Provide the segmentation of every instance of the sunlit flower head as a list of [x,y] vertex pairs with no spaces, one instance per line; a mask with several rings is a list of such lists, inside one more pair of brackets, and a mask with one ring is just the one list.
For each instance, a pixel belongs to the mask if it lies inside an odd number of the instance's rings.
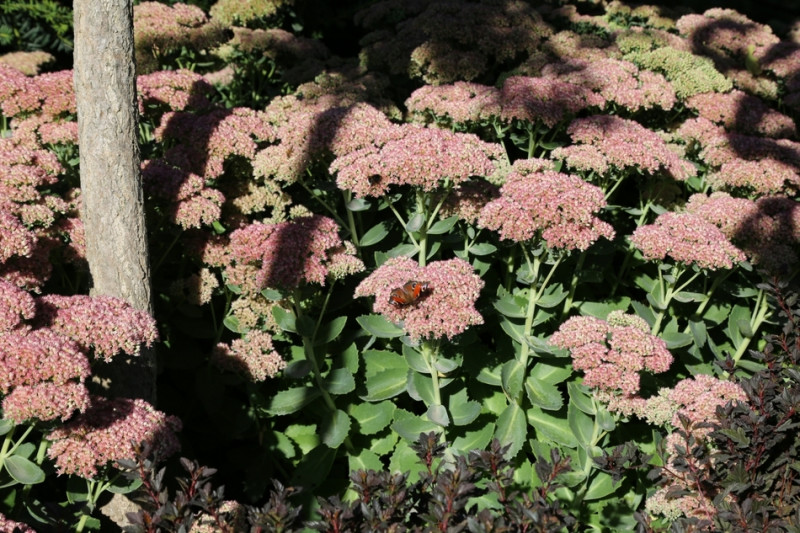
[[152,446],[159,457],[167,457],[179,449],[180,445],[175,433],[183,426],[177,417],[165,415],[143,400],[123,398],[110,399],[91,395],[90,407],[84,412],[70,420],[63,426],[48,434],[47,439],[52,442],[47,454],[54,461],[58,474],[72,474],[89,479],[94,478],[100,469],[110,462],[134,457],[134,445],[144,442]]
[[214,91],[213,86],[201,75],[185,69],[173,71],[160,71],[149,74],[138,76],[137,81],[137,89],[141,99],[140,111],[145,111],[147,106],[156,105],[175,111],[182,111],[186,109],[204,109],[210,105],[209,97]]
[[504,157],[501,146],[481,141],[477,136],[406,124],[401,127],[404,136],[387,142],[381,146],[369,146],[349,153],[334,160],[329,170],[337,176],[336,180],[339,187],[354,192],[357,197],[382,196],[394,185],[413,185],[429,192],[447,183],[458,184],[474,176],[488,176],[494,171],[494,161]]
[[737,263],[745,260],[745,255],[731,243],[717,227],[695,214],[666,212],[659,216],[654,223],[637,228],[631,236],[631,243],[642,252],[645,260],[663,260],[668,257],[680,263],[693,264],[705,269],[714,270],[722,268],[730,269]]
[[89,392],[83,382],[69,382],[61,384],[45,381],[30,385],[16,386],[2,401],[2,407],[5,417],[18,423],[28,420],[51,421],[59,419],[64,421],[72,417],[75,411],[84,412],[88,407],[90,400]]
[[[484,283],[468,263],[460,259],[454,259],[433,262],[422,268],[407,256],[389,259],[360,283],[355,290],[355,297],[374,296],[373,310],[394,322],[402,325],[412,339],[453,337],[465,331],[469,326],[483,323],[483,318],[475,308],[475,304]],[[428,288],[415,302],[402,306],[393,305],[390,301],[390,294],[393,289],[402,287],[409,281],[428,282]]]
[[482,209],[478,222],[478,226],[498,231],[502,239],[524,242],[539,236],[552,248],[585,250],[601,236],[611,240],[614,236],[613,228],[593,214],[605,206],[603,191],[578,177],[550,171],[524,175],[512,171],[500,191],[500,197],[491,201]]
[[10,331],[16,328],[22,324],[23,320],[30,319],[35,315],[36,309],[35,302],[32,296],[27,292],[6,281],[0,279],[0,332]]
[[255,223],[235,231],[231,234],[230,243],[231,262],[226,269],[227,282],[241,286],[245,293],[256,293],[265,288],[293,289],[303,282],[324,285],[327,277],[331,277],[340,272],[344,259],[339,254],[350,256],[351,268],[344,269],[350,273],[363,270],[363,264],[355,257],[353,248],[346,248],[338,233],[339,226],[331,218],[315,215],[280,223],[270,224]]
[[[679,415],[687,417],[694,425],[706,422],[713,422],[717,420],[716,409],[726,404],[730,401],[747,402],[747,397],[740,384],[703,374],[698,374],[692,377],[684,379],[677,383],[668,394],[669,399],[679,406],[672,420],[672,426],[677,427],[682,427]],[[694,432],[699,436],[705,436],[712,428],[696,428]]]
[[611,168],[621,170],[636,170],[652,174],[662,171],[667,173],[677,180],[684,180],[694,174],[694,167],[687,161],[682,160],[657,133],[644,127],[637,122],[609,115],[597,115],[591,117],[576,119],[570,125],[567,131],[575,144],[553,150],[551,157],[555,159],[564,159],[567,165],[581,171],[593,171],[603,174]]
[[562,324],[549,340],[550,344],[570,350],[574,369],[585,371],[584,384],[602,391],[616,393],[626,396],[632,396],[638,393],[640,385],[640,372],[662,373],[669,369],[673,359],[663,340],[650,333],[650,328],[644,320],[637,316],[627,315],[620,310],[611,313],[606,321],[591,316],[582,316],[572,317]]
[[760,98],[748,94],[739,90],[734,90],[728,93],[721,94],[716,92],[697,94],[687,99],[685,105],[694,110],[702,117],[723,126],[730,131],[738,131],[743,133],[763,135],[770,137],[794,137],[796,133],[796,126],[790,117],[771,108]]
[[211,362],[220,368],[241,374],[249,380],[255,382],[260,382],[276,376],[287,364],[274,349],[271,335],[263,331],[251,330],[241,338],[233,340],[230,345],[220,343],[213,350]]
[[82,350],[88,353],[93,349],[94,357],[108,361],[121,352],[130,355],[138,355],[142,344],[150,346],[159,338],[155,321],[148,313],[136,309],[122,299],[109,296],[100,296],[92,297],[84,295],[63,296],[59,295],[46,295],[38,299],[39,311],[36,319],[60,334],[76,341]]

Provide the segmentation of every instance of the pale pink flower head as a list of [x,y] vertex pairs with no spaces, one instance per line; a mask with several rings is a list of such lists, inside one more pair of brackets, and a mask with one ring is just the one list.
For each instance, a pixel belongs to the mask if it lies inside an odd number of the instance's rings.
[[500,145],[486,143],[473,134],[455,133],[449,131],[406,124],[398,127],[404,136],[386,142],[381,146],[372,145],[353,151],[334,160],[330,167],[331,172],[337,175],[336,181],[339,187],[354,192],[357,197],[372,196],[377,197],[385,194],[390,186],[403,185],[415,186],[429,192],[448,184],[458,184],[474,176],[489,176],[495,169],[494,161],[503,159],[504,153]]
[[237,156],[250,160],[254,159],[258,146],[256,141],[265,141],[274,139],[274,128],[268,123],[265,113],[245,108],[217,109],[201,115],[183,111],[163,113],[159,127],[153,132],[157,141],[171,140],[179,143],[165,151],[164,159],[172,165],[199,175],[207,179],[217,178],[223,174],[225,161],[230,157]]
[[660,215],[654,223],[637,228],[631,236],[631,243],[642,252],[645,260],[663,260],[668,257],[677,262],[685,264],[694,264],[701,268],[712,270],[723,268],[730,269],[736,264],[746,259],[742,251],[732,245],[722,232],[714,225],[695,214],[666,212]]
[[286,363],[274,349],[271,334],[258,330],[250,330],[242,338],[233,340],[230,346],[221,342],[213,350],[211,362],[220,368],[241,374],[251,381],[260,382],[276,376],[280,370],[285,369]]
[[215,22],[211,22],[201,8],[183,3],[176,3],[170,6],[159,2],[142,2],[133,7],[134,37],[137,69],[144,73],[158,69],[160,56],[178,50],[183,46],[197,50],[207,49],[222,42],[225,38],[224,28]]
[[4,262],[13,256],[27,256],[31,254],[35,241],[35,237],[32,231],[25,227],[19,219],[0,205],[0,263]]
[[614,236],[613,228],[593,214],[606,206],[603,191],[576,176],[549,171],[523,175],[512,171],[500,191],[500,197],[486,204],[478,219],[478,226],[498,231],[502,239],[525,242],[540,236],[550,248],[585,250],[601,236],[611,240]]
[[48,380],[56,385],[62,385],[72,380],[84,381],[91,373],[87,357],[74,341],[47,328],[31,330],[23,330],[1,334],[0,359],[0,393],[4,394],[15,387],[33,385]]
[[[725,405],[730,401],[747,402],[747,397],[741,386],[733,382],[716,378],[708,375],[698,374],[693,377],[687,378],[677,383],[668,394],[669,399],[680,405],[672,420],[672,426],[677,427],[683,427],[678,416],[683,415],[691,421],[693,426],[700,423],[717,421],[716,408]],[[712,429],[708,428],[698,428],[693,431],[700,437],[707,435]]]
[[142,163],[142,174],[143,186],[146,193],[170,202],[167,208],[171,220],[185,229],[202,227],[211,224],[221,218],[221,207],[225,200],[224,196],[220,191],[206,186],[203,178],[197,174],[174,167],[162,160],[149,160]]
[[562,324],[549,340],[552,345],[569,350],[573,361],[573,368],[585,371],[584,384],[608,393],[618,393],[625,397],[636,396],[640,387],[640,372],[662,373],[668,369],[673,359],[663,340],[651,334],[647,323],[639,317],[625,314],[621,311],[611,312],[606,321],[594,317],[584,316],[572,317]]
[[[226,269],[227,282],[241,286],[245,293],[258,292],[264,288],[294,289],[302,282],[324,285],[327,277],[363,270],[363,264],[355,256],[355,249],[346,247],[338,234],[338,226],[335,221],[327,217],[315,215],[295,219],[291,221],[272,224],[255,223],[232,232],[230,239],[231,262]],[[343,263],[350,261],[350,268],[343,268]],[[347,255],[349,260],[339,255]]]
[[772,47],[781,41],[774,33],[768,25],[758,23],[732,9],[718,8],[713,8],[706,11],[701,15],[693,14],[685,15],[677,20],[676,26],[681,35],[686,37],[687,41],[694,44],[694,52],[712,56],[718,56],[722,54],[732,58],[743,58],[748,52],[748,47],[752,47],[752,53],[757,57],[761,57]]
[[36,319],[60,334],[76,341],[82,350],[88,353],[93,350],[94,357],[108,361],[120,352],[130,355],[138,355],[142,344],[150,346],[159,338],[155,320],[146,312],[135,309],[124,300],[109,296],[92,297],[84,295],[65,296],[57,295],[47,295],[39,298],[39,314]]
[[671,110],[677,100],[675,91],[663,75],[649,70],[641,70],[631,62],[608,57],[600,59],[580,59],[569,57],[547,65],[541,70],[544,76],[592,89],[601,95],[606,102],[633,111],[646,110],[657,106],[664,110]]
[[12,330],[22,325],[23,320],[33,318],[36,312],[36,308],[34,298],[27,292],[6,281],[0,279],[0,335],[4,332]]
[[52,273],[53,266],[50,257],[51,252],[62,244],[59,240],[42,235],[45,232],[37,232],[30,253],[24,256],[15,254],[4,262],[0,262],[0,278],[5,280],[21,288],[35,292],[39,292]]
[[601,174],[612,168],[620,170],[637,170],[651,174],[662,171],[681,181],[686,179],[694,174],[693,167],[689,162],[681,159],[657,133],[646,128],[635,121],[609,115],[597,115],[591,117],[576,119],[570,125],[567,131],[576,144],[556,149],[550,154],[552,158],[565,160],[568,166],[581,171],[595,171]]
[[426,85],[414,91],[405,103],[406,108],[416,122],[446,122],[460,124],[474,122],[491,115],[500,116],[500,92],[497,88],[470,82],[457,81],[453,84],[441,85]]
[[797,132],[793,120],[788,116],[770,108],[762,99],[748,94],[739,90],[734,90],[728,93],[711,92],[694,95],[686,99],[685,104],[688,108],[694,109],[700,116],[725,127],[728,131],[733,130],[744,133],[761,135],[778,138],[783,137],[794,137]]
[[160,71],[137,77],[137,89],[141,99],[140,112],[144,112],[147,105],[163,106],[174,111],[182,111],[186,109],[202,109],[211,105],[208,98],[214,91],[213,86],[201,75],[185,69],[173,71]]
[[36,531],[32,528],[26,524],[9,519],[4,516],[5,515],[0,514],[0,531],[15,533],[36,533]]
[[800,187],[800,172],[797,167],[772,158],[749,161],[738,157],[730,161],[723,163],[719,169],[708,174],[707,179],[713,189],[742,190],[746,193],[761,195],[797,191]]
[[48,456],[55,461],[56,470],[60,474],[73,474],[88,479],[94,478],[100,469],[110,462],[134,457],[134,447],[142,442],[152,445],[158,457],[167,457],[180,448],[176,433],[183,426],[177,417],[165,415],[143,400],[123,398],[110,399],[92,395],[90,408],[46,436],[53,443],[48,450]]
[[[359,284],[354,292],[356,297],[375,296],[373,309],[393,322],[401,324],[412,339],[453,337],[465,331],[469,326],[483,323],[483,318],[474,306],[484,283],[468,263],[458,258],[433,262],[424,267],[407,257],[390,258]],[[393,305],[390,301],[390,295],[393,289],[402,287],[409,281],[426,282],[428,287],[415,302],[400,306]]]
[[592,107],[602,108],[606,100],[599,94],[594,92],[588,87],[554,79],[522,76],[513,76],[506,79],[501,90],[500,99],[502,104],[501,117],[506,120],[516,119],[534,123],[540,120],[545,126],[552,127],[564,120],[571,118],[580,111]]
[[30,385],[16,386],[8,395],[3,398],[2,407],[5,417],[19,423],[28,420],[52,421],[58,419],[65,421],[72,417],[76,410],[82,412],[88,408],[90,401],[89,392],[83,382],[69,382],[61,384],[45,381]]

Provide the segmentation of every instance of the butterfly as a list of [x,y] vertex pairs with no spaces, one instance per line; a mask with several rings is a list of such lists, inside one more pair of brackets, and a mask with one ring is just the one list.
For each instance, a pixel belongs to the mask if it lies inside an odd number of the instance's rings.
[[401,287],[393,289],[390,294],[389,299],[389,303],[398,308],[410,305],[415,303],[425,294],[431,291],[429,282],[409,281]]

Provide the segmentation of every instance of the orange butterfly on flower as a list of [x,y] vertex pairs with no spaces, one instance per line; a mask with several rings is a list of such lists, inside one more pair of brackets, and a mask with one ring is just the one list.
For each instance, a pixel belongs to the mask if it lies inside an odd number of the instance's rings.
[[430,282],[409,281],[401,287],[393,289],[390,294],[388,302],[397,308],[405,307],[414,304],[424,295],[431,291]]

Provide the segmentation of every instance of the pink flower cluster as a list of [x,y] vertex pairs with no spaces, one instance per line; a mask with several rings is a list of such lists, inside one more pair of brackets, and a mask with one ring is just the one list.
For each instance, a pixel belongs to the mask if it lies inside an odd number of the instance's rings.
[[334,160],[330,167],[331,172],[337,174],[336,183],[341,189],[352,190],[357,197],[385,195],[391,185],[410,185],[419,187],[426,191],[432,191],[447,183],[458,184],[474,176],[486,176],[492,174],[495,168],[493,161],[502,159],[505,155],[501,146],[484,142],[474,135],[459,133],[407,124],[396,128],[403,136],[388,141],[381,146],[372,145],[353,151]]
[[0,109],[3,115],[10,118],[21,118],[36,113],[51,119],[76,114],[76,101],[72,82],[73,74],[71,70],[47,73],[34,77],[28,77],[12,67],[0,64]]
[[654,223],[637,228],[631,236],[631,243],[642,252],[646,260],[663,260],[668,257],[677,262],[687,264],[695,264],[701,268],[712,270],[723,268],[730,269],[737,263],[745,260],[745,255],[731,243],[719,229],[696,214],[666,212],[658,216]]
[[16,328],[21,325],[23,320],[33,318],[36,312],[36,308],[34,298],[27,292],[6,281],[0,279],[0,333],[14,330]]
[[583,171],[594,171],[601,175],[613,169],[621,171],[637,169],[642,172],[653,174],[662,170],[677,180],[685,180],[694,174],[693,166],[679,157],[658,134],[642,126],[637,122],[609,115],[598,115],[592,117],[577,119],[570,124],[568,132],[576,144],[553,150],[551,157],[555,159],[564,159],[570,167]]
[[24,328],[17,331],[0,333],[0,391],[4,396],[2,405],[5,416],[19,423],[32,417],[41,420],[68,419],[76,409],[82,411],[88,406],[88,392],[83,383],[91,373],[88,360],[77,344],[68,338],[46,328],[31,330]]
[[159,67],[159,54],[165,54],[178,50],[183,46],[199,50],[207,49],[224,40],[224,28],[220,25],[209,21],[202,9],[198,7],[181,3],[177,3],[170,6],[159,2],[142,2],[134,6],[133,17],[137,68],[144,73],[150,72]]
[[266,119],[275,129],[275,138],[281,141],[260,150],[253,162],[255,176],[273,177],[278,181],[292,183],[304,175],[310,164],[321,159],[325,154],[343,155],[368,146],[379,145],[388,140],[402,136],[402,131],[392,124],[382,112],[368,104],[363,103],[353,104],[350,96],[329,95],[302,99],[294,95],[275,98],[265,110]]
[[257,149],[257,141],[273,140],[274,130],[267,122],[264,113],[244,108],[219,109],[200,115],[188,112],[168,112],[162,115],[161,123],[154,133],[156,140],[162,142],[168,139],[177,141],[176,145],[166,151],[165,160],[174,166],[197,174],[207,179],[217,178],[223,174],[226,159],[235,155],[249,160],[255,157]]
[[552,345],[569,350],[573,361],[573,369],[585,371],[584,385],[611,393],[619,392],[624,397],[635,396],[640,390],[640,372],[662,373],[669,369],[673,359],[663,340],[651,334],[650,329],[646,322],[638,316],[625,314],[621,311],[613,311],[605,321],[591,316],[580,316],[572,317],[562,324],[549,340]]
[[141,99],[140,112],[144,112],[147,105],[160,105],[174,111],[182,111],[188,109],[204,109],[210,105],[208,98],[214,91],[213,86],[204,79],[201,75],[185,69],[173,71],[160,71],[150,74],[142,75],[137,78],[137,89]]
[[206,186],[203,178],[196,174],[173,167],[163,160],[150,160],[142,163],[142,176],[145,193],[170,201],[168,210],[171,220],[185,229],[202,227],[220,219],[221,215],[221,207],[225,200],[224,196],[220,191]]
[[286,363],[274,349],[271,335],[266,332],[257,330],[251,330],[243,337],[235,340],[229,345],[221,343],[216,346],[212,354],[211,362],[220,368],[241,374],[251,381],[260,382],[276,376],[280,370],[285,369]]
[[81,349],[87,352],[94,349],[94,357],[108,361],[121,352],[130,355],[138,355],[141,345],[151,346],[159,337],[155,321],[147,312],[135,309],[123,300],[109,296],[92,297],[83,295],[66,296],[56,295],[46,295],[38,298],[39,310],[37,320],[54,331],[77,342]]
[[741,189],[760,195],[800,190],[800,172],[797,167],[772,158],[766,158],[752,161],[736,158],[721,165],[719,169],[708,174],[707,181],[714,190],[737,190]]
[[529,241],[538,235],[552,248],[585,250],[601,236],[613,240],[614,232],[612,226],[593,215],[605,206],[603,191],[576,176],[549,171],[524,175],[512,172],[500,190],[500,197],[487,203],[478,219],[478,226],[498,231],[501,237],[519,242]]
[[327,277],[337,273],[343,276],[363,270],[363,263],[355,256],[353,248],[347,248],[337,233],[339,228],[334,220],[323,216],[315,215],[280,223],[268,224],[255,223],[234,231],[230,238],[230,262],[226,269],[227,282],[240,285],[244,293],[256,293],[266,287],[292,289],[302,282],[324,285]]
[[134,454],[133,446],[143,442],[153,445],[158,457],[166,457],[181,448],[175,433],[183,426],[178,418],[159,412],[144,400],[123,398],[109,399],[92,395],[90,408],[46,436],[53,443],[48,450],[48,456],[55,461],[56,468],[59,474],[73,474],[90,480],[98,474],[98,470],[110,462],[122,459],[131,459]]
[[754,134],[777,138],[782,137],[794,137],[797,132],[795,124],[789,116],[772,109],[762,99],[737,90],[722,94],[717,92],[702,93],[689,97],[685,102],[686,106],[698,112],[699,116],[707,119],[714,123],[724,126],[726,130],[734,130],[744,133]]
[[520,76],[514,76],[506,79],[500,93],[501,109],[499,113],[500,117],[506,120],[516,119],[533,123],[540,121],[550,128],[580,111],[592,107],[602,108],[606,100],[599,94],[592,91],[590,87],[575,84],[555,79]]
[[[412,339],[453,337],[465,331],[469,326],[483,323],[483,318],[475,308],[475,303],[484,284],[480,277],[474,273],[470,264],[460,259],[454,259],[433,262],[423,268],[407,256],[389,259],[366,278],[356,288],[354,297],[375,296],[373,309],[393,322],[401,324]],[[401,287],[409,281],[427,282],[430,289],[415,302],[398,308],[390,302],[390,294],[393,289]]]
[[782,272],[792,269],[797,261],[797,246],[800,241],[800,205],[795,200],[780,196],[760,198],[756,201],[732,197],[726,193],[719,192],[707,197],[699,193],[692,196],[686,206],[688,212],[693,213],[719,228],[726,237],[740,246],[750,260],[772,272]]
[[541,70],[544,76],[571,83],[577,86],[590,88],[600,94],[607,102],[632,111],[647,110],[657,106],[664,110],[671,110],[677,100],[674,89],[664,76],[650,70],[641,70],[632,62],[611,58],[605,58],[597,60],[569,58],[550,63]]
[[713,8],[706,11],[701,15],[691,14],[682,16],[676,23],[677,30],[690,42],[695,44],[695,52],[707,55],[714,55],[725,54],[731,57],[742,58],[747,54],[748,47],[753,47],[753,54],[757,57],[761,57],[773,46],[780,42],[779,38],[773,34],[770,26],[758,23],[732,9],[718,8]]
[[36,531],[32,528],[26,524],[8,519],[4,515],[0,514],[0,531],[15,533],[36,533]]

